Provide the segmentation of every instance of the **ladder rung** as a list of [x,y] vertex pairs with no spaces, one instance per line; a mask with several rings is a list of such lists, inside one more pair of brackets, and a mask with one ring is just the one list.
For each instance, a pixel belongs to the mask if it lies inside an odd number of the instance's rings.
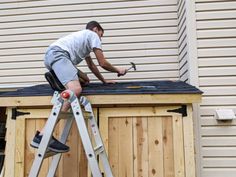
[[[61,112],[58,118],[59,119],[65,119],[72,118],[74,116],[72,112],[67,112],[69,113],[65,112]],[[86,112],[82,112],[85,114],[83,116],[85,117],[83,118],[90,119],[93,117],[89,114],[91,113]]]
[[95,155],[96,154],[97,155],[103,152],[104,151],[104,147],[101,145],[94,148]]
[[68,113],[66,112],[61,112],[58,118],[59,119],[67,119],[73,116],[73,113],[69,112]]

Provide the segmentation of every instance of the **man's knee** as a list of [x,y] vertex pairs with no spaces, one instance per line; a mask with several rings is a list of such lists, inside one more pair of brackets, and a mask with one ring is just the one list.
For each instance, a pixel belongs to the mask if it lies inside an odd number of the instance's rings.
[[81,87],[77,87],[74,91],[74,93],[77,97],[78,96],[81,94],[82,90],[82,88]]
[[79,82],[80,81],[71,81],[67,83],[66,88],[72,91],[73,91],[76,96],[79,96],[82,91],[82,88]]

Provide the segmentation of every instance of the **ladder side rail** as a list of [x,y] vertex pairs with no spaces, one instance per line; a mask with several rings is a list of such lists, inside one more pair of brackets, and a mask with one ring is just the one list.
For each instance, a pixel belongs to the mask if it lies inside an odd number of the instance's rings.
[[87,98],[83,97],[82,96],[81,101],[84,106],[86,111],[88,111],[90,115],[89,120],[90,125],[92,130],[93,136],[94,134],[94,139],[97,147],[102,146],[103,148],[102,152],[99,153],[99,157],[101,158],[104,170],[107,177],[113,177],[112,170],[111,170],[108,158],[103,141],[101,137],[100,132],[98,128],[97,122],[96,122],[95,118],[91,104]]
[[[51,163],[49,169],[47,176],[48,177],[54,177],[55,174],[58,166],[59,164],[60,158],[61,160],[62,153],[57,153],[59,154],[54,155]],[[65,125],[62,133],[60,138],[60,142],[65,143],[66,143],[66,141],[68,137],[69,133],[71,129],[74,118],[72,115],[71,117],[70,117],[66,120],[66,124]]]
[[102,152],[99,153],[99,157],[101,158],[104,170],[107,177],[113,177],[112,170],[111,170],[108,158],[103,141],[101,137],[100,132],[97,125],[96,121],[94,117],[93,112],[91,112],[91,118],[89,120],[90,124],[92,128],[92,131],[94,136],[95,142],[97,146],[102,146],[103,148]]
[[46,123],[44,131],[44,136],[43,136],[35,157],[33,164],[30,171],[29,177],[37,177],[38,175],[47,150],[48,145],[51,138],[52,134],[57,122],[59,113],[62,107],[62,105],[64,101],[60,98],[58,98],[53,107],[49,117]]
[[84,149],[89,163],[90,169],[94,177],[102,177],[102,175],[98,164],[94,150],[91,142],[87,128],[83,115],[78,99],[73,95],[72,102],[71,100],[71,105],[75,118],[79,132]]

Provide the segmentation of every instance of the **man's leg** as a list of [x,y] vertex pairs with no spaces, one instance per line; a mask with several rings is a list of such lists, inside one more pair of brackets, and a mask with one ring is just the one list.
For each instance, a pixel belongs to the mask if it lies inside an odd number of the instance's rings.
[[[51,141],[49,148],[51,150],[57,152],[65,152],[69,151],[69,147],[64,144],[60,142],[56,139],[53,136],[53,141]],[[80,83],[78,80],[73,80],[68,82],[65,87],[70,90],[74,92],[74,94],[78,97],[80,94],[82,90]],[[44,132],[44,128],[40,131],[41,132],[37,131],[35,136],[32,142],[31,141],[31,146],[37,148],[39,148],[38,147],[40,143]],[[68,102],[64,102],[63,106],[61,110],[61,111],[66,112],[67,112],[70,107],[70,104]]]
[[[66,84],[65,88],[70,90],[73,91],[76,96],[79,97],[80,93],[82,92],[82,88],[80,82],[77,80],[72,80],[74,81],[70,81]],[[61,110],[61,111],[66,112],[67,112],[70,107],[70,104],[68,102],[64,102],[63,106]]]
[[[54,58],[53,61],[55,61],[52,65],[50,69],[52,69],[55,73],[62,84],[65,85],[66,89],[69,89],[73,91],[78,97],[82,90],[77,74],[77,69],[72,63],[68,57],[70,56],[65,52],[61,51],[52,51],[52,52],[48,54],[50,58]],[[69,147],[59,141],[53,137],[51,138],[49,145],[49,149],[56,152],[65,152],[69,151]],[[31,144],[32,147],[38,148],[42,138],[44,132],[44,128],[39,132],[38,130],[36,133]],[[65,103],[62,108],[62,111],[67,111],[70,107],[69,103]]]

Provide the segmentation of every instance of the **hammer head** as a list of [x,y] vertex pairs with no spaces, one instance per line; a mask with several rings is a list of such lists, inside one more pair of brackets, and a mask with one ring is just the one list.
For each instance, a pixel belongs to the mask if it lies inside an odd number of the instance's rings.
[[131,66],[130,69],[133,68],[136,72],[136,65],[132,62],[130,62]]

